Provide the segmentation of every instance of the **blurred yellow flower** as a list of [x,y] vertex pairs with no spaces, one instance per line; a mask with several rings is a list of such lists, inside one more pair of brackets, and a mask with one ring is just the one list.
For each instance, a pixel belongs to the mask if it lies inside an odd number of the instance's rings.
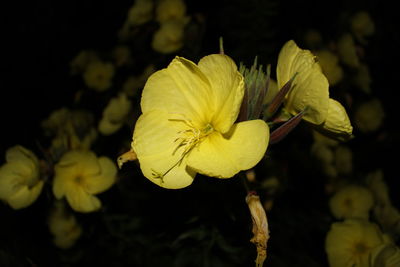
[[104,135],[110,135],[114,133],[119,130],[122,126],[129,112],[131,107],[131,103],[125,94],[121,93],[120,95],[116,97],[111,99],[105,109],[104,108],[102,119],[100,120],[98,128],[100,133]]
[[56,155],[60,155],[68,150],[81,149],[88,150],[97,137],[97,132],[93,125],[94,120],[93,116],[90,112],[83,110],[70,110],[66,108],[62,108],[52,112],[49,117],[42,122],[42,127],[44,130],[46,135],[54,137],[52,143],[50,150],[52,155],[54,156],[54,160],[57,161],[59,157]]
[[142,114],[136,123],[133,136],[132,148],[137,155],[143,175],[161,187],[174,189],[186,187],[191,184],[197,173],[220,178],[229,178],[241,171],[254,167],[263,157],[269,141],[269,127],[263,120],[254,120],[235,123],[238,116],[244,93],[244,78],[238,71],[235,63],[226,55],[217,54],[203,57],[198,64],[177,56],[167,68],[156,72],[148,80],[143,90],[141,102]]
[[370,259],[372,251],[380,245],[384,243],[384,239],[382,234],[377,225],[364,220],[349,219],[343,222],[332,223],[330,230],[326,236],[325,247],[328,256],[329,266],[332,267],[370,267]]
[[322,49],[315,52],[315,55],[318,57],[318,61],[321,67],[323,72],[328,80],[330,86],[333,86],[340,82],[343,78],[343,71],[340,65],[339,64],[339,59],[337,55],[326,49]]
[[101,157],[97,158],[93,152],[89,151],[82,151],[76,150],[74,151],[70,151],[64,154],[55,166],[55,174],[53,184],[53,192],[56,198],[60,200],[65,196],[69,204],[75,211],[82,212],[91,212],[97,210],[101,207],[101,202],[95,195],[103,192],[109,189],[115,182],[117,170],[116,166],[108,157]]
[[181,20],[185,18],[186,10],[186,6],[184,1],[182,0],[160,0],[157,5],[156,10],[156,20],[161,23],[163,23],[172,20]]
[[379,129],[383,123],[383,121],[385,114],[383,107],[379,99],[375,98],[375,99],[370,100],[363,103],[359,106],[357,108],[354,115],[354,121],[357,127],[361,132],[366,133],[375,131]]
[[351,27],[352,32],[360,42],[364,43],[366,42],[365,37],[371,36],[375,31],[375,25],[368,12],[361,10],[363,11],[359,11],[352,16],[350,21]]
[[113,64],[99,61],[95,61],[88,64],[86,69],[83,74],[83,78],[87,87],[99,91],[104,91],[110,88],[112,84],[112,79],[114,75],[114,68]]
[[153,15],[153,11],[154,5],[153,0],[135,0],[135,2],[130,8],[128,12],[127,24],[130,26],[136,26],[141,25],[151,20]]
[[39,161],[33,152],[21,146],[17,145],[8,149],[6,152],[6,163],[0,167],[0,199],[10,205],[14,209],[19,209],[24,208],[32,204],[37,199],[41,192],[43,187],[44,181],[40,179],[40,172]]
[[161,24],[160,28],[154,33],[152,41],[152,48],[156,51],[163,54],[169,54],[177,51],[183,47],[183,41],[185,24],[179,21],[175,20],[171,20]]
[[351,34],[347,33],[341,36],[337,42],[337,49],[340,60],[345,64],[350,67],[354,68],[358,68],[360,64],[360,61],[357,52],[356,46],[353,38]]
[[335,135],[344,136],[351,136],[352,128],[346,112],[340,103],[334,100],[329,98],[329,84],[327,79],[322,72],[321,68],[314,55],[308,50],[300,49],[293,40],[289,40],[282,48],[279,54],[277,69],[277,78],[278,88],[282,88],[288,81],[294,77],[293,85],[287,96],[284,104],[286,109],[292,114],[295,115],[305,110],[303,119],[313,124],[321,127],[321,130],[327,131]]
[[338,219],[368,219],[370,210],[372,209],[373,203],[373,197],[370,191],[366,188],[361,186],[353,185],[347,185],[335,193],[331,198],[329,202],[330,209],[333,215]]
[[76,218],[72,213],[68,213],[66,209],[65,205],[63,201],[56,201],[53,208],[50,212],[48,219],[48,223],[49,229],[54,238],[53,239],[53,243],[58,247],[63,249],[67,249],[73,246],[82,233],[82,227],[77,223]]
[[94,51],[88,50],[82,50],[74,57],[70,63],[71,73],[72,74],[74,75],[79,73],[83,73],[86,69],[89,64],[96,61],[100,61],[98,56]]

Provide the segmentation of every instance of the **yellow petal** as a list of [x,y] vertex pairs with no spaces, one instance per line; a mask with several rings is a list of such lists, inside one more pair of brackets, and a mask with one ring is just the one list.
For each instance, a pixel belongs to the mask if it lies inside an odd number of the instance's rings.
[[[181,162],[182,156],[182,149],[176,149],[179,144],[179,140],[176,140],[179,136],[178,132],[186,130],[186,123],[179,121],[172,121],[168,119],[172,116],[162,110],[154,110],[141,115],[136,123],[133,138],[132,147],[136,154],[139,161],[141,170],[146,178],[160,186],[166,188],[174,189],[186,187],[192,183],[195,173],[186,167],[185,158]],[[165,174],[162,180],[153,174]]]
[[97,194],[105,191],[111,187],[114,183],[116,179],[117,169],[115,163],[106,157],[99,157],[98,161],[101,171],[100,175],[92,176],[87,176],[83,177],[84,181],[83,182],[86,192],[93,194]]
[[234,124],[232,128],[227,134],[223,135],[216,131],[208,136],[196,147],[192,150],[188,156],[188,166],[200,173],[210,176],[221,178],[228,178],[233,176],[240,171],[252,168],[262,159],[266,151],[269,139],[269,129],[267,124],[261,120],[253,120],[251,121],[246,121]]
[[278,60],[277,73],[278,87],[280,88],[287,82],[297,73],[297,75],[294,80],[292,88],[288,95],[285,103],[285,107],[290,113],[295,114],[299,113],[307,107],[308,109],[303,118],[304,120],[317,125],[323,123],[327,115],[329,103],[329,85],[327,80],[323,73],[319,64],[315,59],[315,56],[308,50],[303,50],[297,47],[294,41],[288,41],[283,47],[279,55]]
[[194,124],[200,128],[208,122],[212,113],[210,108],[211,94],[211,89],[208,80],[200,70],[197,65],[190,61],[180,57],[176,57],[167,68],[156,72],[150,76],[143,90],[141,102],[141,107],[143,114],[158,108],[170,114],[178,114],[191,119]]
[[229,56],[218,54],[214,54],[202,58],[198,65],[200,69],[205,75],[209,81],[211,86],[212,92],[213,110],[215,110],[213,121],[213,127],[218,131],[225,134],[231,127],[237,118],[244,94],[244,77],[238,72],[237,67],[233,60]]
[[345,109],[344,108],[339,102],[333,99],[329,99],[329,107],[327,117],[325,123],[322,125],[323,129],[333,134],[345,137],[349,137],[352,135],[352,131],[353,129],[351,125],[350,121]]
[[85,192],[84,188],[80,186],[76,186],[75,185],[74,190],[70,190],[66,192],[66,198],[72,209],[78,212],[92,212],[97,210],[101,207],[101,203],[99,199],[96,197],[92,195]]
[[19,209],[27,207],[33,203],[37,199],[41,192],[44,184],[43,180],[40,180],[34,187],[30,188],[26,186],[22,187],[21,189],[8,199],[8,202],[13,209]]
[[97,175],[100,171],[100,167],[97,161],[97,158],[94,152],[81,150],[71,150],[64,154],[55,168],[57,173],[71,172],[72,175],[77,173],[82,176],[91,175]]

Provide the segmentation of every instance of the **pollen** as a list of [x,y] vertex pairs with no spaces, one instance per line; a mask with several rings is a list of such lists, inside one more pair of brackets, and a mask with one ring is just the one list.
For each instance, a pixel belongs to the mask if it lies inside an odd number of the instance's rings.
[[176,114],[181,116],[183,119],[178,119],[174,118],[168,120],[179,123],[184,123],[187,127],[187,129],[183,130],[177,132],[178,137],[173,141],[177,144],[171,155],[174,155],[182,148],[181,154],[178,161],[169,168],[164,172],[159,172],[152,169],[152,174],[153,178],[157,179],[161,179],[162,184],[164,176],[177,166],[179,166],[183,160],[190,152],[194,148],[198,146],[201,142],[203,140],[214,131],[214,129],[211,123],[207,123],[206,126],[199,129],[194,125],[192,121],[188,119],[182,114]]

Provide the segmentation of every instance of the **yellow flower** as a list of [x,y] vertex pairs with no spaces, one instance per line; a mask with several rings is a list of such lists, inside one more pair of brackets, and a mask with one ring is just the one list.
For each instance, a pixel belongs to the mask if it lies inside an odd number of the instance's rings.
[[183,41],[185,24],[179,21],[175,20],[171,20],[161,24],[161,27],[154,33],[152,41],[152,48],[156,51],[163,54],[167,54],[172,53],[177,51],[183,47]]
[[161,23],[163,23],[170,20],[181,20],[185,18],[186,10],[186,6],[184,1],[182,0],[160,0],[158,4],[157,3],[156,14],[156,20]]
[[370,211],[373,205],[373,198],[371,192],[366,188],[361,186],[351,185],[347,185],[334,194],[331,198],[329,202],[330,208],[333,215],[338,219],[348,219],[355,218],[364,219],[368,219]]
[[90,50],[82,50],[74,57],[70,63],[71,73],[73,75],[84,72],[88,65],[92,62],[99,61],[99,58],[95,52]]
[[65,153],[60,160],[55,166],[55,174],[53,184],[53,193],[57,199],[61,199],[65,197],[70,205],[75,211],[82,212],[91,212],[97,210],[101,207],[101,203],[99,199],[93,195],[106,191],[114,184],[116,177],[117,169],[114,163],[107,157],[101,157],[97,158],[93,152],[89,151],[82,151],[76,150]]
[[354,68],[358,68],[360,64],[360,61],[357,52],[356,46],[353,38],[352,35],[347,33],[348,34],[343,34],[339,39],[337,43],[337,47],[339,56],[342,62],[348,66]]
[[77,223],[76,218],[72,213],[68,213],[66,209],[65,205],[63,201],[56,201],[54,207],[51,211],[48,220],[49,229],[51,233],[54,237],[53,242],[56,246],[63,249],[67,249],[73,246],[82,233],[82,227]]
[[375,98],[375,99],[370,100],[363,103],[357,108],[354,116],[354,120],[357,127],[360,131],[364,133],[373,132],[379,129],[383,123],[383,121],[385,114],[383,107],[380,100]]
[[85,84],[90,88],[99,91],[104,91],[111,87],[113,75],[114,77],[114,67],[111,63],[107,63],[99,61],[95,61],[88,64],[87,68],[83,74],[83,78],[85,82]]
[[125,118],[126,118],[131,107],[131,103],[127,97],[124,93],[123,93],[118,96],[114,98],[112,98],[104,110],[102,118],[99,123],[99,132],[105,135],[110,135],[114,133],[119,130],[122,126]]
[[128,13],[127,23],[128,25],[137,26],[146,23],[152,19],[154,5],[152,0],[136,0],[134,4],[129,10]]
[[300,49],[292,39],[285,44],[281,50],[278,58],[277,73],[277,78],[278,88],[282,88],[288,81],[294,77],[293,85],[286,98],[284,105],[289,112],[294,115],[306,110],[303,116],[303,119],[313,124],[330,133],[337,135],[351,136],[352,128],[346,112],[339,102],[329,98],[329,86],[328,81],[322,72],[321,68],[314,55],[308,50]]
[[325,248],[328,256],[329,266],[332,267],[351,267],[355,266],[360,267],[370,267],[370,259],[372,251],[384,242],[383,236],[377,225],[364,220],[359,220],[351,219],[341,222],[333,223],[326,237]]
[[197,173],[220,178],[230,178],[240,171],[252,168],[261,160],[266,150],[269,139],[269,128],[263,120],[254,120],[235,123],[240,109],[244,93],[244,78],[238,71],[234,62],[227,55],[208,55],[201,59],[198,65],[184,58],[176,57],[167,68],[156,72],[148,80],[143,90],[141,102],[142,114],[136,123],[133,136],[132,149],[136,152],[143,174],[151,181],[162,187],[174,189],[186,187],[191,184]]
[[352,16],[350,24],[351,24],[351,29],[353,33],[360,42],[364,43],[366,42],[365,37],[371,36],[375,31],[375,25],[368,12],[364,11],[359,11]]
[[17,145],[8,149],[6,152],[6,163],[0,167],[0,199],[10,205],[14,209],[19,209],[24,208],[32,204],[39,196],[42,190],[44,182],[40,178],[40,174],[39,161],[33,152],[21,146]]

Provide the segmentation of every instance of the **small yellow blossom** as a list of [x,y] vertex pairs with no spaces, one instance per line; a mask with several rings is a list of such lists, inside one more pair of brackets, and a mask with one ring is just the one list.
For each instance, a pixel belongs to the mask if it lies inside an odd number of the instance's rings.
[[103,116],[99,123],[99,132],[105,135],[110,135],[114,133],[119,130],[122,126],[126,117],[127,117],[129,111],[131,107],[131,103],[125,94],[121,93],[120,95],[116,97],[111,99],[103,112]]
[[339,59],[337,55],[326,49],[322,49],[324,50],[319,50],[314,53],[318,57],[318,61],[321,66],[323,72],[328,80],[329,84],[333,86],[340,82],[343,78],[343,71],[340,65],[339,64]]
[[353,68],[358,68],[360,65],[360,61],[357,52],[356,46],[353,38],[352,35],[347,33],[342,35],[337,42],[337,48],[339,57],[341,61],[342,62],[346,65]]
[[127,24],[131,26],[136,26],[141,25],[148,22],[152,19],[154,5],[153,0],[135,0],[135,2],[133,6],[129,9],[128,13]]
[[156,10],[156,20],[161,23],[161,24],[171,20],[184,20],[185,18],[186,10],[186,6],[184,1],[182,0],[160,0],[157,5]]
[[383,121],[385,114],[383,107],[379,99],[375,98],[375,99],[370,100],[363,103],[356,109],[354,116],[354,121],[357,127],[360,131],[364,133],[373,132],[379,129],[383,123]]
[[351,136],[352,128],[346,112],[342,105],[329,97],[329,84],[327,79],[322,72],[321,68],[314,55],[308,50],[300,49],[293,40],[289,40],[282,48],[279,54],[277,69],[277,76],[278,88],[282,88],[290,79],[294,78],[292,87],[287,96],[284,104],[286,109],[294,115],[306,110],[302,118],[314,125],[321,127],[321,129],[335,135],[344,136]]
[[21,146],[17,145],[8,149],[6,152],[6,163],[0,167],[0,199],[10,205],[14,209],[19,209],[24,208],[32,204],[38,197],[42,190],[44,182],[40,178],[40,173],[39,160],[33,152]]
[[53,136],[52,145],[50,149],[54,154],[61,154],[67,150],[76,149],[89,149],[92,144],[97,138],[97,132],[93,125],[93,116],[91,113],[84,110],[70,110],[66,108],[62,108],[52,112],[48,118],[42,122],[42,127],[44,130],[46,135]]
[[62,249],[67,249],[72,247],[76,243],[77,239],[81,236],[82,232],[81,226],[77,223],[76,218],[73,214],[68,212],[63,201],[56,201],[53,208],[50,213],[48,220],[49,229],[54,238],[53,239],[53,243],[58,247]]
[[371,192],[366,188],[361,186],[353,185],[347,185],[335,193],[331,198],[329,202],[330,208],[333,215],[338,219],[368,219],[369,215],[369,211],[372,209],[373,203],[373,198]]
[[161,24],[161,27],[154,33],[152,41],[152,48],[156,51],[163,54],[169,54],[177,51],[183,47],[183,41],[185,24],[179,21],[174,20],[170,20]]
[[384,238],[377,225],[364,220],[351,219],[341,222],[333,223],[326,237],[325,248],[328,256],[329,266],[332,267],[367,267],[371,266],[370,263],[371,254],[375,248],[384,243]]
[[114,68],[113,64],[99,61],[94,61],[96,62],[89,63],[86,69],[83,74],[83,78],[87,87],[99,91],[104,91],[110,88],[112,84],[112,79],[114,75]]
[[389,189],[386,183],[385,183],[382,170],[377,170],[372,172],[367,175],[367,183],[374,196],[375,201],[375,205],[373,209],[374,216],[384,230],[389,232],[396,233],[400,233],[400,213],[397,208],[393,206],[392,202],[389,195]]
[[360,42],[364,43],[366,42],[365,37],[368,37],[375,33],[375,25],[368,12],[364,11],[359,11],[352,16],[350,23],[352,32]]
[[55,174],[53,184],[53,192],[56,198],[60,200],[65,196],[69,204],[75,211],[82,212],[91,212],[97,210],[101,207],[101,202],[95,195],[103,192],[109,189],[114,183],[116,179],[117,168],[113,162],[108,157],[101,157],[97,158],[93,152],[89,151],[82,151],[76,150],[65,153],[60,160],[55,166]]
[[80,52],[79,52],[77,56],[75,56],[70,63],[71,71],[72,75],[73,74],[83,73],[86,69],[89,64],[93,62],[99,61],[99,57],[98,56],[94,51],[88,50],[84,50]]
[[229,178],[241,171],[254,167],[264,156],[269,140],[269,127],[263,120],[254,120],[235,123],[238,116],[244,93],[244,78],[238,71],[235,63],[226,55],[216,54],[202,58],[198,65],[184,58],[176,57],[167,68],[156,72],[148,79],[142,94],[141,104],[142,114],[136,122],[133,136],[132,149],[136,153],[144,176],[161,187],[174,189],[186,187],[192,183],[196,173],[221,178]]

